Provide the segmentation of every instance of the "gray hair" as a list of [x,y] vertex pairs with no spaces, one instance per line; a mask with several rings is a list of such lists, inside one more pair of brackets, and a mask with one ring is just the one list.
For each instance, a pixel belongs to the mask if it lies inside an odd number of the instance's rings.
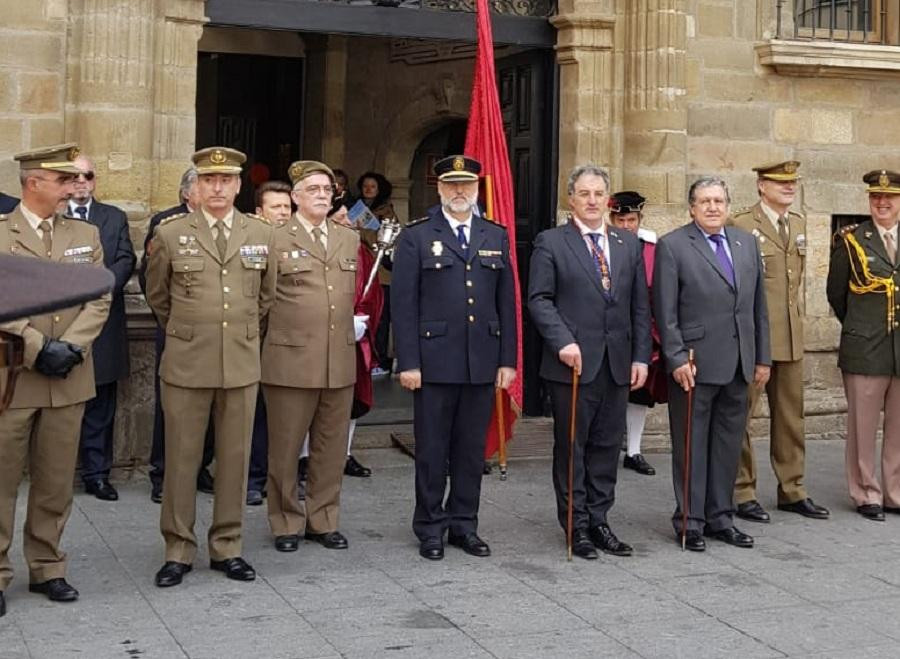
[[706,176],[698,179],[690,186],[688,194],[688,202],[690,206],[694,204],[697,190],[713,187],[721,187],[725,193],[726,203],[731,204],[730,192],[725,180],[716,176]]
[[574,195],[575,185],[579,178],[585,175],[598,176],[604,180],[606,188],[606,192],[610,193],[610,178],[607,170],[592,163],[585,164],[576,166],[571,172],[567,181],[567,192],[570,197]]
[[189,195],[190,188],[198,179],[198,174],[196,168],[191,165],[184,173],[181,178],[179,186],[179,203],[186,203]]

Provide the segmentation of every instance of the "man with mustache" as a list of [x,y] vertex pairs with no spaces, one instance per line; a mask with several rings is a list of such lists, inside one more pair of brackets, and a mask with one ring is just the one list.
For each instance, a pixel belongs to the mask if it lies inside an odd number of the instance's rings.
[[[516,376],[517,347],[513,274],[510,265],[506,230],[475,215],[480,167],[479,161],[459,155],[442,159],[433,165],[442,204],[425,218],[407,224],[399,236],[395,247],[391,297],[396,350],[402,387],[414,393],[416,500],[413,529],[420,542],[420,556],[435,561],[444,558],[444,533],[449,530],[448,541],[472,556],[489,557],[491,548],[477,534],[479,501],[487,427],[490,421],[495,387],[508,388]],[[445,500],[448,463],[450,488]]]

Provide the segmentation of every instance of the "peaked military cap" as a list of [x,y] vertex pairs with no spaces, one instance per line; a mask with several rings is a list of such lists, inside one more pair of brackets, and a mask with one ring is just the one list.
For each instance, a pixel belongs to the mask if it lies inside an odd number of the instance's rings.
[[75,165],[74,161],[79,155],[79,150],[75,142],[50,146],[14,155],[14,159],[20,163],[20,170],[32,170],[39,169],[70,174],[78,174],[82,171]]
[[242,165],[246,160],[246,155],[238,150],[225,147],[208,147],[195,152],[191,157],[198,175],[211,174],[240,174],[242,170]]
[[434,173],[440,181],[449,182],[464,182],[477,181],[482,168],[481,163],[475,159],[459,155],[444,158],[436,162],[433,167]]
[[611,212],[621,214],[633,212],[641,212],[646,202],[645,198],[637,192],[633,191],[623,191],[616,193],[610,197],[609,207]]
[[328,166],[322,162],[310,160],[300,160],[291,164],[288,170],[288,175],[293,185],[302,180],[314,174],[320,173],[328,176],[334,186],[335,178],[333,170]]
[[895,172],[888,170],[874,170],[864,175],[863,180],[867,185],[867,193],[900,194],[900,173]]
[[754,167],[753,171],[757,172],[757,177],[780,182],[795,181],[801,178],[798,170],[800,166],[800,162],[795,160],[791,160],[782,162]]

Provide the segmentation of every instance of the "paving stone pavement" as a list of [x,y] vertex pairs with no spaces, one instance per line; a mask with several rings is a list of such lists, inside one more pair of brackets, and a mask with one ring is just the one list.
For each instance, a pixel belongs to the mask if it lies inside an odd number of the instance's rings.
[[[511,464],[509,481],[485,477],[479,527],[494,556],[479,560],[448,546],[445,561],[433,563],[420,558],[411,528],[413,471],[411,459],[392,449],[360,451],[358,457],[376,471],[371,479],[345,479],[341,528],[351,541],[349,551],[331,551],[307,542],[294,554],[277,553],[272,546],[264,507],[247,508],[244,553],[260,574],[253,584],[235,583],[209,570],[205,547],[181,587],[158,590],[152,580],[163,559],[158,528],[159,507],[149,502],[147,481],[121,483],[118,503],[105,503],[78,492],[63,542],[70,556],[69,579],[82,593],[76,604],[54,604],[27,591],[27,573],[21,553],[21,528],[17,529],[12,555],[17,577],[6,593],[10,612],[0,620],[0,659],[78,657],[105,658],[297,658],[370,657],[408,658],[523,657],[792,657],[900,657],[900,516],[878,525],[855,514],[845,493],[842,441],[810,442],[807,486],[817,502],[832,509],[832,520],[818,522],[775,510],[775,486],[764,444],[757,447],[761,479],[760,499],[774,516],[771,525],[738,524],[756,537],[756,548],[746,551],[711,541],[706,554],[681,553],[669,524],[673,500],[669,455],[648,455],[660,473],[648,478],[621,469],[617,503],[609,520],[619,536],[635,546],[634,557],[566,562],[563,533],[556,524],[548,460],[523,460]],[[198,496],[198,536],[203,538],[211,513],[211,496]],[[17,517],[21,526],[25,510],[20,497]]]

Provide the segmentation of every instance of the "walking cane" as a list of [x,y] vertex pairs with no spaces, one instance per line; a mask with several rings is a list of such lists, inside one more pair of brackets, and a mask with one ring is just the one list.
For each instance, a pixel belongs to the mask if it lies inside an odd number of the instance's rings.
[[507,465],[506,442],[506,435],[503,400],[502,393],[502,388],[498,387],[495,390],[495,399],[496,411],[498,422],[498,432],[499,442],[498,453],[500,480],[507,481]]
[[573,500],[574,478],[574,452],[576,428],[576,409],[579,375],[574,365],[572,368],[572,386],[571,399],[570,422],[568,446],[568,485],[567,508],[567,560],[572,562],[573,554]]
[[[683,491],[682,510],[682,552],[686,547],[687,522],[689,513],[689,494],[691,459],[691,444],[693,405],[693,398],[694,386],[687,391],[687,415],[685,428],[684,447]],[[688,353],[688,362],[692,375],[694,374],[694,350],[690,349]]]

